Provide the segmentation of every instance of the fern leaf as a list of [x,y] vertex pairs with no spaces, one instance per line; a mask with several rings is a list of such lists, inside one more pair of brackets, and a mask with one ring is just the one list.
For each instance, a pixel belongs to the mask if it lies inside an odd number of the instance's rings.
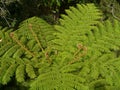
[[12,78],[16,69],[16,64],[14,63],[12,64],[11,64],[5,73],[2,79],[2,83],[5,84],[6,84],[11,80],[11,76]]
[[15,75],[16,75],[16,80],[19,82],[24,82],[25,80],[25,69],[24,71],[25,67],[22,63],[21,65],[20,65],[17,67]]
[[[37,44],[35,41],[36,40],[30,40],[27,44],[28,47],[31,51],[36,43]],[[34,51],[34,50],[33,49],[33,51]]]
[[31,79],[35,78],[36,76],[35,72],[34,71],[33,66],[29,64],[26,64],[26,72]]
[[14,59],[12,58],[5,58],[1,57],[0,60],[1,64],[0,69],[0,83],[5,84],[7,84],[11,79],[14,75],[14,73],[16,69],[17,64],[16,64]]
[[13,44],[9,43],[6,44],[0,48],[0,56],[4,55],[4,54],[7,50],[13,46]]
[[6,60],[5,61],[1,63],[0,70],[0,83],[2,83],[2,79],[4,75],[6,70],[8,69],[9,65],[9,64],[5,62]]
[[[120,38],[118,34],[119,34],[118,30],[119,31],[119,29],[117,30],[115,29],[119,27],[120,26],[116,27],[109,21],[107,21],[103,24],[100,23],[98,26],[98,30],[96,31],[97,32],[92,34],[95,36],[97,36],[95,41],[94,39],[93,42],[91,44],[92,47],[96,48],[97,51],[97,49],[101,52],[111,52],[113,50],[114,51],[119,50],[119,44],[120,46],[119,38]],[[116,22],[119,26],[120,23],[118,21],[114,20],[114,22]],[[97,35],[94,34],[99,33],[100,33],[99,37],[100,36],[99,38]]]
[[66,73],[74,72],[73,73],[75,72],[76,74],[78,70],[79,71],[80,68],[81,70],[83,63],[82,62],[79,62],[75,63],[66,65],[61,68],[61,72]]
[[26,37],[20,37],[20,39],[19,39],[22,44],[26,45],[28,40],[27,39]]
[[53,72],[48,72],[48,73],[40,75],[35,81],[35,82],[32,83],[31,86],[30,90],[53,90],[54,89],[59,90],[68,89],[72,90],[79,89],[88,90],[88,87],[81,84],[80,81],[83,82],[84,82],[84,79],[81,78],[76,76],[76,75],[69,74],[67,73],[68,74],[63,73],[59,73],[56,71],[51,71]]
[[[16,80],[21,83],[25,81],[26,77],[29,77],[30,80],[32,80],[37,77],[36,72],[38,75],[39,66],[41,62],[46,62],[46,58],[47,60],[49,56],[46,54],[50,53],[47,49],[51,46],[48,46],[52,44],[51,41],[52,40],[54,39],[53,32],[55,32],[55,29],[50,25],[43,20],[37,17],[33,17],[31,18],[26,20],[21,23],[19,28],[18,29],[18,30],[11,32],[13,30],[9,30],[3,29],[0,31],[0,41],[1,39],[0,46],[0,83],[5,84],[6,84],[12,79],[10,78],[15,78],[12,76],[15,76]],[[11,63],[14,62],[14,64]],[[34,58],[34,62],[33,60]],[[44,65],[43,63],[42,65]],[[10,71],[11,69],[11,73]]]
[[[46,45],[50,40],[54,39],[54,35],[53,37],[52,33],[55,32],[54,28],[43,20],[37,17],[33,17],[29,19],[28,19],[21,23],[22,24],[18,27],[20,27],[16,32],[16,34],[17,32],[20,37],[21,35],[27,37],[27,39],[34,39],[35,41],[35,38],[39,38],[38,39],[41,44],[44,44],[44,46],[46,46],[45,43]],[[30,28],[34,31],[33,33],[32,31],[31,33]],[[32,26],[32,27],[29,26],[30,23]],[[47,37],[51,37],[52,38],[47,38]]]
[[14,45],[16,46],[12,46],[9,50],[7,50],[3,56],[4,57],[11,57],[13,54],[13,52],[14,54],[19,47],[18,45]]
[[[92,37],[95,38],[92,35],[91,30],[92,29],[94,28],[94,24],[95,26],[98,22],[98,18],[99,19],[101,18],[101,14],[100,12],[93,4],[81,5],[79,5],[78,3],[77,8],[72,7],[71,6],[69,10],[66,10],[67,15],[62,15],[62,19],[60,19],[60,25],[56,25],[55,27],[58,32],[54,33],[54,34],[56,37],[57,38],[53,40],[54,45],[53,49],[58,50],[58,52],[59,54],[63,52],[69,53],[71,54],[65,55],[67,59],[68,58],[69,58],[69,56],[73,55],[78,51],[78,47],[76,47],[80,44],[84,45],[83,46],[88,48],[89,50],[89,47],[87,47],[92,41]],[[91,36],[91,37],[88,38],[86,35],[87,35],[88,32]],[[71,57],[74,58],[74,57],[75,56]],[[58,57],[61,58],[63,57]],[[67,60],[70,61],[69,59]],[[80,51],[79,53],[81,53]]]
[[[98,80],[99,81],[101,79],[103,79],[104,82],[101,81],[101,83],[106,83],[101,85],[107,86],[111,86],[112,88],[115,84],[117,87],[119,82],[120,84],[120,79],[118,73],[119,75],[120,70],[118,69],[120,66],[117,66],[116,63],[120,63],[120,58],[115,58],[114,56],[116,55],[112,54],[105,54],[103,55],[98,57],[94,56],[96,57],[92,56],[95,58],[92,58],[84,62],[84,65],[82,66],[80,71],[79,74],[82,78],[83,76],[85,80],[86,77],[86,83],[94,82],[94,86],[96,81],[96,85]],[[115,67],[112,66],[115,65]]]
[[4,43],[12,42],[12,38],[11,40],[9,33],[13,31],[12,30],[7,28],[4,28],[0,30],[0,36],[1,42],[0,43],[0,47],[4,45]]
[[40,48],[38,44],[35,44],[32,49],[32,51],[34,51],[39,52],[40,50]]
[[17,58],[15,59],[20,58],[24,55],[24,50],[22,48],[18,48],[20,49],[17,49],[13,56],[13,58]]
[[[53,42],[55,45],[53,48],[59,52],[61,53],[62,52],[66,51],[72,53],[70,54],[74,54],[75,53],[77,48],[76,46],[80,43],[85,46],[86,46],[88,51],[87,55],[89,56],[93,54],[94,50],[99,56],[100,55],[104,53],[109,53],[112,51],[120,50],[119,49],[119,44],[120,46],[119,37],[119,29],[120,23],[116,20],[115,19],[113,23],[107,20],[107,21],[103,23],[99,22],[98,21],[99,18],[100,20],[101,14],[99,11],[93,4],[81,5],[79,5],[78,3],[77,8],[72,7],[68,10],[66,10],[67,15],[62,15],[62,19],[60,19],[60,24],[62,25],[56,25],[55,28],[56,28],[58,32],[54,33],[54,34],[56,37],[57,38],[53,40]],[[93,47],[94,49],[93,51]],[[114,23],[116,24],[113,24]],[[119,25],[116,25],[117,24]],[[69,49],[70,48],[72,49]]]

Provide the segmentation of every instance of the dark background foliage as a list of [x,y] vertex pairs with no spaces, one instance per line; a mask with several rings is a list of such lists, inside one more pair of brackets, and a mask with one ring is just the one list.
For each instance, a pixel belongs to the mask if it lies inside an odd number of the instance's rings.
[[64,13],[64,10],[68,8],[70,7],[68,6],[74,6],[78,3],[93,3],[95,4],[102,9],[102,11],[105,13],[106,17],[104,18],[107,18],[111,16],[112,16],[111,13],[111,7],[114,6],[115,10],[115,12],[114,12],[118,18],[119,16],[119,12],[118,12],[120,7],[119,5],[120,1],[118,0],[1,0],[0,5],[0,21],[1,19],[0,25],[4,27],[6,26],[9,27],[17,27],[20,22],[24,20],[33,16],[36,16],[41,17],[50,23],[53,24],[57,23],[57,21],[60,16],[60,14]]

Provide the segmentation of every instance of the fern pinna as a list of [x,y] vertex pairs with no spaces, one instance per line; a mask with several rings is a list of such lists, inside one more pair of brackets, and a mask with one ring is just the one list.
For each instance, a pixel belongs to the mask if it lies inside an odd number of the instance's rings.
[[70,9],[65,11],[67,14],[61,16],[60,23],[59,25],[55,25],[55,28],[48,24],[43,20],[39,18],[33,17],[22,22],[18,29],[19,30],[14,31],[10,30],[1,30],[0,35],[0,84],[6,84],[15,76],[17,82],[18,82],[22,85],[23,82],[27,84],[30,90],[120,90],[120,75],[119,77],[120,70],[120,59],[119,54],[120,48],[120,40],[119,42],[120,36],[119,37],[120,29],[120,22],[116,20],[110,21],[101,21],[102,15],[101,11],[93,4],[85,4],[87,5],[82,4],[82,5],[79,4],[75,7],[70,7]]

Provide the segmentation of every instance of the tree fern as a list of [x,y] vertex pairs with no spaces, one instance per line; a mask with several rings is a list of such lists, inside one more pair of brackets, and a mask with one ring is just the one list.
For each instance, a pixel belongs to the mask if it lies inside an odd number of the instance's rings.
[[80,5],[78,4],[76,8],[71,6],[69,10],[66,10],[67,15],[62,15],[62,19],[60,19],[60,25],[55,25],[55,29],[50,25],[43,20],[37,17],[33,17],[22,22],[19,27],[17,31],[7,30],[5,29],[0,31],[0,84],[6,84],[15,76],[16,81],[22,85],[22,83],[27,84],[25,85],[30,85],[30,90],[114,90],[114,89],[118,90],[120,87],[120,79],[119,75],[120,71],[120,58],[117,52],[119,52],[120,43],[119,38],[120,40],[119,32],[120,34],[120,24],[117,20],[113,20],[113,22],[108,21],[102,22],[100,20],[102,17],[102,15],[98,8],[97,8],[92,4]]

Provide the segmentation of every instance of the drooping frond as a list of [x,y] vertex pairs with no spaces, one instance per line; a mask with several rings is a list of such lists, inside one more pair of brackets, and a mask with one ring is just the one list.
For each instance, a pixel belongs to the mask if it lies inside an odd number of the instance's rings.
[[[114,22],[106,21],[103,23],[99,23],[97,27],[94,28],[96,29],[91,30],[91,34],[87,34],[88,37],[86,37],[90,39],[88,40],[92,42],[90,43],[86,43],[86,45],[89,44],[90,50],[91,51],[93,52],[95,50],[91,49],[93,48],[98,51],[102,53],[107,53],[115,51],[119,51],[120,50],[119,46],[120,48],[120,43],[119,38],[120,40],[120,34],[119,36],[120,32],[120,22],[116,20],[112,21]],[[91,37],[93,38],[90,38]]]
[[31,86],[30,90],[65,90],[63,89],[68,90],[77,90],[75,89],[80,90],[89,90],[88,86],[84,85],[83,83],[85,82],[84,78],[82,78],[78,76],[71,73],[65,73],[61,71],[63,70],[58,67],[60,66],[52,66],[52,68],[50,67],[47,68],[50,70],[39,75],[38,79],[37,77],[36,79],[31,85]]
[[101,56],[99,56],[93,55],[92,57],[85,61],[84,62],[82,65],[78,75],[83,78],[87,80],[85,80],[86,85],[88,85],[90,89],[95,90],[98,88],[104,88],[101,90],[113,90],[109,88],[113,88],[113,86],[115,90],[119,85],[120,83],[120,79],[119,75],[120,71],[120,65],[119,67],[120,62],[120,58],[116,58],[115,54],[110,53],[112,54],[110,54],[105,54]]

